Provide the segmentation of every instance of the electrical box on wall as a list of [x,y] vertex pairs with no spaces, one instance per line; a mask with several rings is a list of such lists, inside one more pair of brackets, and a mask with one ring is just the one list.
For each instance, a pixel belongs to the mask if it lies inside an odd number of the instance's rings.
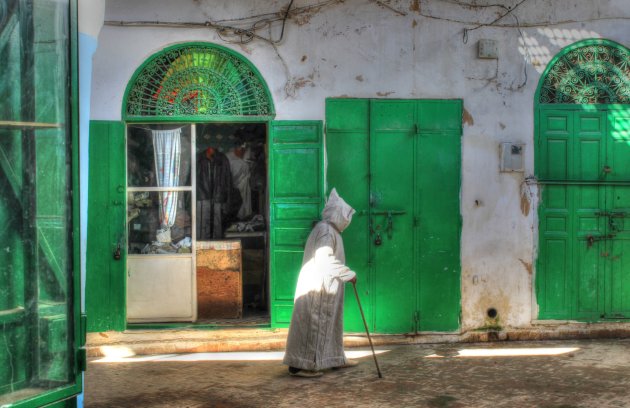
[[478,42],[478,58],[485,59],[498,59],[498,50],[497,41],[489,39],[480,39]]
[[505,142],[500,144],[500,172],[524,172],[524,144],[520,143]]

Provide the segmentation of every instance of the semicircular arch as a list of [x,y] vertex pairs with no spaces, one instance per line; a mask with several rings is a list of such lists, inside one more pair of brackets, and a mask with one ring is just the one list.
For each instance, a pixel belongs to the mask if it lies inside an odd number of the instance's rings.
[[625,104],[630,103],[630,50],[622,45],[610,40],[600,39],[593,39],[580,41],[562,49],[547,66],[539,82],[535,100],[537,104]]
[[123,105],[122,117],[127,120],[165,119],[192,120],[211,120],[215,118],[273,118],[275,114],[272,98],[266,83],[256,68],[246,58],[231,50],[221,46],[209,43],[196,42],[179,44],[165,48],[149,57],[136,71],[127,85]]

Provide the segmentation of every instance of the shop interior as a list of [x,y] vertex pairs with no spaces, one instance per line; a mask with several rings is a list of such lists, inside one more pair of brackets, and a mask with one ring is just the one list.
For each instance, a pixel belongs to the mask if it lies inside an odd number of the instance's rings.
[[129,125],[127,139],[128,215],[128,255],[165,256],[195,256],[197,320],[195,324],[266,324],[269,318],[268,279],[268,211],[266,126],[262,124],[213,123],[190,125]]

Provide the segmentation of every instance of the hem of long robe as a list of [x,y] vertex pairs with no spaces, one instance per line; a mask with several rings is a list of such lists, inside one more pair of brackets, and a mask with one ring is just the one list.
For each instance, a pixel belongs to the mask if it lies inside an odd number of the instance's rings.
[[341,356],[326,358],[319,361],[314,361],[305,359],[297,356],[284,354],[283,364],[293,367],[305,370],[321,370],[334,367],[338,367],[344,365],[347,361],[345,356]]

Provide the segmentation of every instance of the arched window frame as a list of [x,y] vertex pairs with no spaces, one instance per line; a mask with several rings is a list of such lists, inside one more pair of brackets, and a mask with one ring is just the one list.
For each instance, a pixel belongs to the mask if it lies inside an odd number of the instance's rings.
[[[539,81],[535,96],[535,104],[630,104],[630,50],[622,45],[610,40],[602,39],[590,39],[577,42],[562,49],[550,62],[547,66]],[[566,58],[570,57],[579,60],[577,64]],[[597,95],[591,94],[594,89],[598,91]],[[566,92],[557,89],[564,86]],[[608,97],[604,97],[603,91],[607,91]],[[567,69],[562,72],[563,67]]]
[[[260,72],[243,56],[227,48],[212,43],[196,42],[188,42],[167,47],[149,57],[134,73],[127,85],[122,105],[122,118],[126,121],[149,121],[154,122],[167,121],[190,122],[213,121],[267,121],[275,118],[275,110],[269,89]],[[197,111],[189,96],[205,92],[219,102],[212,106],[210,97],[197,102]],[[177,79],[189,88],[183,92],[171,89]],[[165,59],[169,65],[161,64]]]

